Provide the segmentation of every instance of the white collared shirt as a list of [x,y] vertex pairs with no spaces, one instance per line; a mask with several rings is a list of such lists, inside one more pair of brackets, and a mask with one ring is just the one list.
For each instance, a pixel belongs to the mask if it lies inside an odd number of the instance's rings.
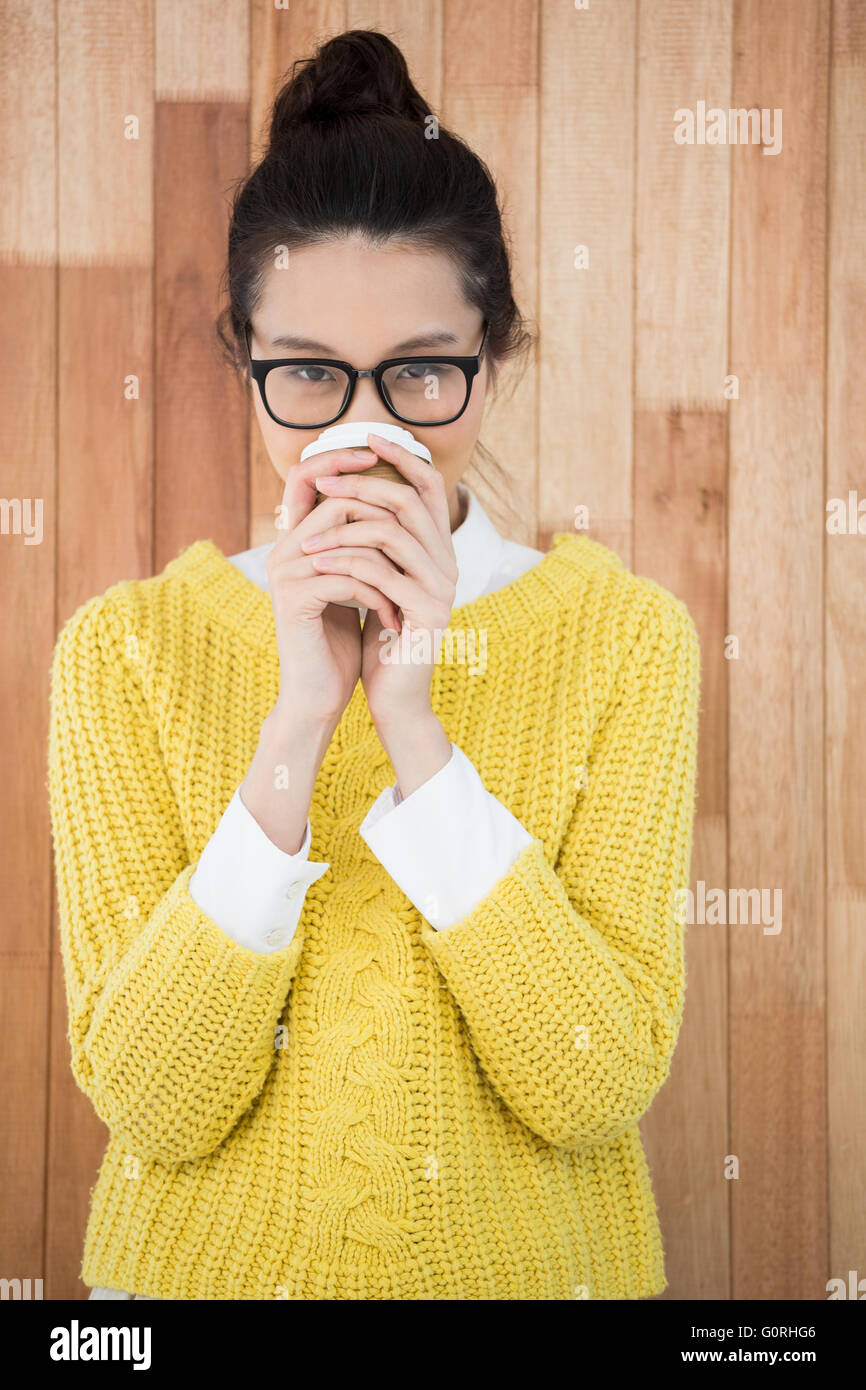
[[[435,929],[445,930],[470,912],[509,869],[532,838],[510,811],[487,791],[471,760],[453,742],[451,760],[404,799],[395,786],[385,788],[372,804],[359,828],[360,835],[413,905]],[[226,933],[255,952],[268,954],[289,945],[300,918],[307,887],[329,870],[331,864],[308,861],[312,829],[308,818],[303,844],[295,854],[287,854],[271,841],[243,802],[238,787],[203,852],[188,887],[197,905]],[[502,538],[469,486],[460,482],[457,489],[468,505],[464,519],[451,534],[458,570],[454,608],[467,604],[515,580],[543,558],[542,551]],[[272,542],[227,558],[253,582],[268,590],[266,561]]]

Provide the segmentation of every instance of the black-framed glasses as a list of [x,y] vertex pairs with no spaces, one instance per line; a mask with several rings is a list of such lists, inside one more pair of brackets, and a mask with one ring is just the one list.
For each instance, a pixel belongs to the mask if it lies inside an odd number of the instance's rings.
[[251,374],[258,385],[262,401],[270,417],[287,428],[320,429],[333,423],[349,408],[358,378],[372,377],[384,406],[397,419],[406,424],[420,426],[444,425],[460,418],[468,403],[474,379],[478,372],[489,326],[486,319],[478,352],[471,356],[417,356],[386,359],[371,369],[360,370],[341,360],[321,358],[252,359],[249,323],[244,327]]

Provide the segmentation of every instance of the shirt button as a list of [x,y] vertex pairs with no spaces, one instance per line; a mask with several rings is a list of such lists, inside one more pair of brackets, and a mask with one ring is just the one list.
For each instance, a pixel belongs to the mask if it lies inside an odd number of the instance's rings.
[[270,946],[276,947],[285,943],[288,935],[287,931],[283,928],[276,928],[269,931],[265,938],[266,943]]
[[293,899],[298,897],[302,890],[302,885],[297,882],[291,885],[285,892],[285,897],[289,899]]

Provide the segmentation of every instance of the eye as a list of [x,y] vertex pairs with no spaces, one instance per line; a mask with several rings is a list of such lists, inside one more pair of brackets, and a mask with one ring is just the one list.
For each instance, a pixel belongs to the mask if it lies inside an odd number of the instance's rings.
[[399,379],[410,380],[420,380],[429,375],[434,374],[443,375],[448,369],[448,364],[428,362],[405,363],[399,370]]
[[326,381],[333,381],[334,378],[327,368],[318,364],[312,363],[307,366],[286,369],[287,377],[312,384],[319,384]]

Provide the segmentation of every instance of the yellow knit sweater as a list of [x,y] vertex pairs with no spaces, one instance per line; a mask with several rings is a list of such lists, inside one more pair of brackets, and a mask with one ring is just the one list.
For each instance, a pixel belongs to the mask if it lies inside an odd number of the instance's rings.
[[332,867],[308,889],[296,935],[284,950],[263,956],[233,941],[196,905],[187,888],[199,856],[254,756],[261,724],[277,697],[280,673],[271,600],[209,540],[194,542],[152,579],[119,583],[79,607],[59,633],[52,666],[48,780],[73,1076],[111,1132],[91,1204],[81,1271],[83,1281],[171,1299],[618,1299],[651,1296],[666,1287],[659,1223],[637,1123],[667,1076],[684,1006],[683,930],[674,895],[688,882],[695,790],[700,663],[697,633],[685,605],[595,541],[560,532],[542,561],[508,586],[453,611],[453,627],[486,629],[487,669],[441,660],[434,672],[431,702],[447,733],[534,840],[467,917],[439,932],[418,913],[356,832],[372,801],[394,779],[359,682],[336,730],[314,786],[311,857]]

